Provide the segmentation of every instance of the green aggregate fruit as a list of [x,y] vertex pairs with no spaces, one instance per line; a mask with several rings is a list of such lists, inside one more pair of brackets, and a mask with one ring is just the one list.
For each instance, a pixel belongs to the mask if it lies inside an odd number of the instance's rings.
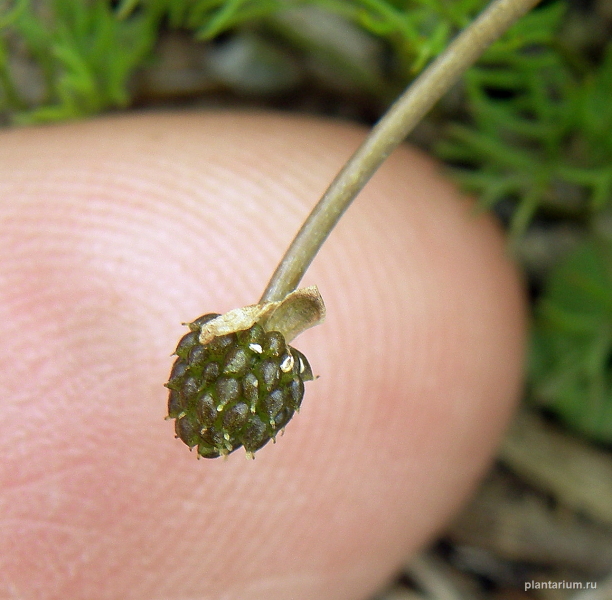
[[191,331],[180,340],[175,352],[178,357],[174,364],[166,387],[170,390],[168,402],[168,417],[175,419],[176,436],[191,448],[197,447],[199,456],[213,458],[229,454],[243,445],[249,457],[279,433],[299,409],[304,393],[304,381],[314,379],[306,357],[294,348],[286,344],[284,336],[279,331],[268,331],[258,322],[245,329],[214,337],[206,343],[200,343],[202,327],[220,315],[208,313],[188,325]]

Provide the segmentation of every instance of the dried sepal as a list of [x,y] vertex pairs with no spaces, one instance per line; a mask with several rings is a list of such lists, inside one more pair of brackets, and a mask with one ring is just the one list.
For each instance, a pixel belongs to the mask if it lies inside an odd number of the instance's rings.
[[269,331],[278,331],[282,333],[287,343],[289,343],[304,331],[323,322],[325,318],[325,306],[317,286],[310,286],[295,291],[286,296],[265,319],[264,327]]
[[288,343],[305,330],[323,322],[325,315],[325,308],[323,300],[316,285],[296,290],[288,295],[281,301],[255,304],[232,310],[207,321],[200,326],[199,342],[204,345],[210,342],[213,338],[248,329],[256,323],[260,323],[266,331],[279,331]]

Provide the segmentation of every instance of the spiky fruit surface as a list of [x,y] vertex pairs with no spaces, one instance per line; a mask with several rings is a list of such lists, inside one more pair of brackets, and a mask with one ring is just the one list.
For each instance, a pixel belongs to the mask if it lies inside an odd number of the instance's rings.
[[200,457],[211,458],[226,455],[243,445],[249,456],[276,436],[299,408],[304,394],[304,381],[313,378],[307,359],[298,351],[285,343],[283,335],[277,331],[266,331],[258,322],[244,330],[215,337],[205,345],[199,342],[201,326],[220,315],[208,314],[189,324],[190,332],[181,339],[174,353],[178,356],[166,385],[170,390],[168,405],[169,417],[176,419],[175,428],[177,436],[191,448],[197,446]]

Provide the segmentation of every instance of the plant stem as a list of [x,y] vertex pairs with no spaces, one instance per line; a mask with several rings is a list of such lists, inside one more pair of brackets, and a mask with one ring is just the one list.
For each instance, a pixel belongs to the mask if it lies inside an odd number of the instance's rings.
[[281,300],[296,288],[316,254],[346,209],[378,168],[440,98],[480,56],[486,49],[522,16],[537,4],[539,0],[494,0],[404,92],[375,126],[369,135],[338,174],[311,213],[294,239],[277,268],[261,298],[261,302]]

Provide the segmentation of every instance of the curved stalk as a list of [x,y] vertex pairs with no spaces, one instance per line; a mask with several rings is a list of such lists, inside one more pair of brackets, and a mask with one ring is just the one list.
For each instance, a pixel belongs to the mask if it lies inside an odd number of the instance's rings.
[[523,15],[537,4],[539,0],[494,0],[404,92],[375,126],[370,134],[338,174],[311,213],[294,239],[277,268],[261,298],[260,302],[279,301],[296,289],[306,270],[342,215],[376,170],[442,96],[479,57],[485,50]]

